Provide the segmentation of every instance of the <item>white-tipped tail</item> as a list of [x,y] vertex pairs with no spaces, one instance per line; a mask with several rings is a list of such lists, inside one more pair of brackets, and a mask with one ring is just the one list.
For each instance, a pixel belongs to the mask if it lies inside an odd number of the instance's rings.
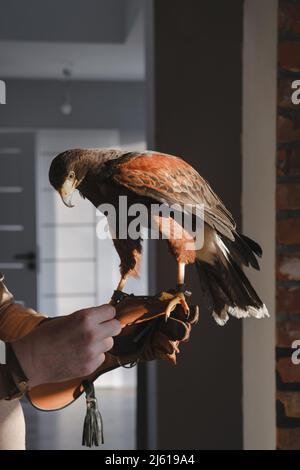
[[261,308],[256,308],[252,306],[248,306],[242,309],[238,307],[229,307],[228,309],[228,313],[237,318],[241,318],[254,317],[258,319],[260,319],[266,317],[270,317],[269,313],[264,303]]

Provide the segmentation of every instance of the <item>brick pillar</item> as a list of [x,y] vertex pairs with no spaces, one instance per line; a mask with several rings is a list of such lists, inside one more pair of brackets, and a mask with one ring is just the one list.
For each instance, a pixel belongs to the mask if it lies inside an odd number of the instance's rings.
[[277,278],[277,412],[277,445],[279,449],[300,449],[300,365],[294,365],[291,359],[293,351],[292,346],[293,340],[300,340],[300,104],[296,105],[292,103],[292,81],[300,79],[300,0],[280,1],[279,8],[278,73],[277,154]]

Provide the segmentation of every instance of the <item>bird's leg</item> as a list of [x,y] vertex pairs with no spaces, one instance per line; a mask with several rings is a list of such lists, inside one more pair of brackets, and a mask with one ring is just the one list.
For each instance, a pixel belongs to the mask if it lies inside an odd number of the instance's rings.
[[175,309],[177,305],[181,304],[187,317],[189,314],[189,307],[186,301],[185,296],[185,286],[184,282],[185,272],[185,262],[178,262],[177,281],[177,286],[175,294],[166,293],[162,293],[161,298],[162,300],[171,299],[165,311],[166,319],[167,320],[171,314],[171,312]]
[[122,276],[119,282],[116,290],[122,292],[125,286],[127,280],[127,276]]
[[123,290],[125,286],[128,277],[127,275],[123,275],[120,280],[116,288],[110,301],[110,304],[113,305],[115,304],[121,299]]

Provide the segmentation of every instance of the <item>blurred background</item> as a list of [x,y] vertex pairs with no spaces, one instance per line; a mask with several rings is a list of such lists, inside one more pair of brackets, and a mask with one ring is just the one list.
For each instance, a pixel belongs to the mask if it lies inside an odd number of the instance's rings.
[[[48,183],[48,167],[54,155],[69,147],[114,147],[137,150],[148,148],[182,156],[199,170],[225,202],[243,231],[262,245],[264,252],[260,273],[248,273],[270,311],[271,319],[238,321],[234,318],[222,329],[203,313],[190,342],[183,346],[176,368],[164,363],[152,363],[130,370],[121,369],[107,375],[96,383],[105,426],[105,449],[300,449],[300,367],[292,364],[290,359],[292,339],[300,339],[299,141],[299,110],[291,101],[291,82],[300,75],[300,2],[296,0],[220,0],[216,3],[199,0],[73,0],[42,2],[35,0],[0,0],[0,79],[6,83],[6,104],[0,105],[0,268],[17,300],[54,316],[108,301],[118,278],[118,261],[110,241],[97,240],[95,228],[98,216],[94,208],[78,198],[72,211],[64,207]],[[27,425],[27,444],[30,449],[80,449],[82,423],[85,411],[84,400],[78,400],[73,406],[56,413],[38,413],[24,402]],[[141,280],[128,284],[127,291],[144,294],[174,285],[175,266],[164,244],[151,242],[147,245]],[[201,304],[195,273],[191,268],[188,273],[193,302]]]
[[[84,307],[103,304],[109,300],[119,277],[119,260],[110,240],[99,240],[96,235],[96,225],[100,218],[93,206],[77,196],[74,211],[66,208],[49,185],[48,173],[51,160],[64,149],[80,147],[108,147],[144,149],[146,145],[144,92],[145,72],[144,10],[140,1],[100,0],[54,2],[50,4],[33,0],[28,2],[1,2],[0,37],[0,73],[6,84],[8,102],[1,109],[0,153],[1,157],[1,246],[0,267],[16,299],[52,316],[70,313]],[[101,388],[99,399],[105,423],[105,441],[113,448],[135,448],[136,383],[136,370],[120,369],[105,375],[97,385]],[[85,405],[83,399],[63,412],[52,413],[38,413],[24,401],[24,408],[27,419],[27,446],[34,449],[57,448],[81,448],[81,436]],[[139,282],[128,284],[128,289],[141,293],[148,292],[148,269],[146,260]]]

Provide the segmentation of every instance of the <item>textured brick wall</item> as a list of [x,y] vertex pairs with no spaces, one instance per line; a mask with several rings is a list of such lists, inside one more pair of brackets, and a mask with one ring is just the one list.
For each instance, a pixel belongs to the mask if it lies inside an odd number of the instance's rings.
[[300,0],[281,0],[279,4],[278,76],[278,95],[277,168],[277,278],[277,431],[277,445],[279,449],[300,449],[300,365],[293,365],[291,358],[293,350],[291,346],[294,340],[300,340],[300,104],[293,105],[291,98],[293,92],[292,81],[300,79]]

